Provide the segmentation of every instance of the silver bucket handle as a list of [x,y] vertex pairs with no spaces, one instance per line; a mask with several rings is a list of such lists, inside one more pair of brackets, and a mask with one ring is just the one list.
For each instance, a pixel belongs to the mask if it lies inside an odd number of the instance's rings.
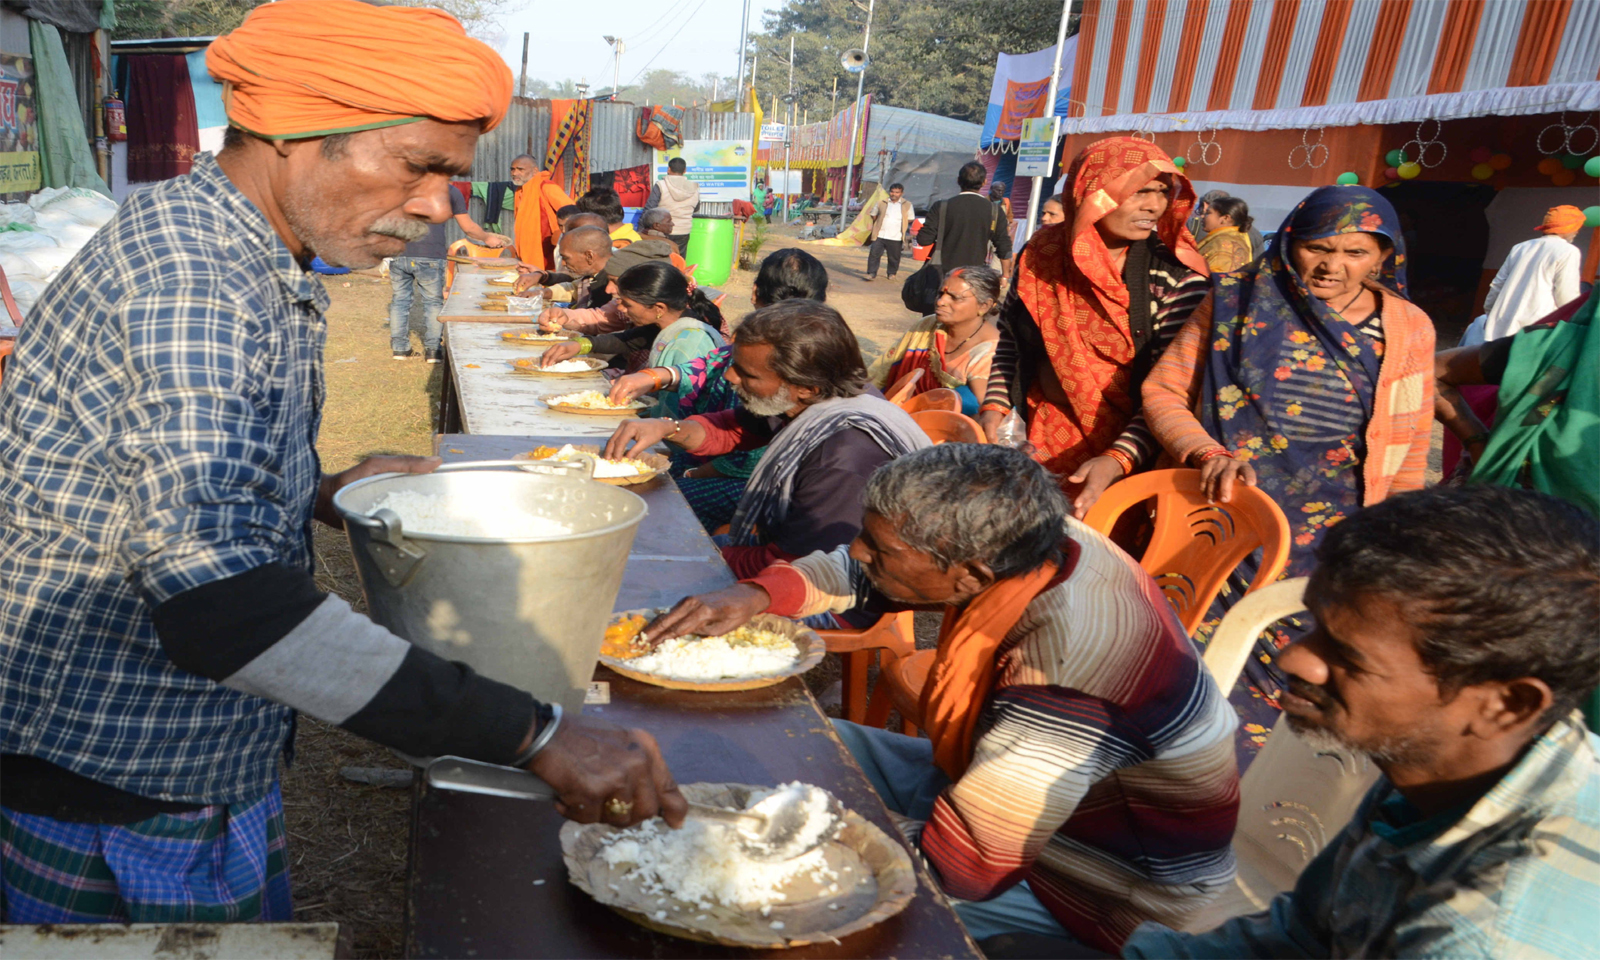
[[346,522],[353,522],[366,529],[369,538],[367,548],[386,580],[396,588],[403,587],[412,577],[427,554],[417,543],[404,537],[402,521],[398,514],[387,508],[380,508],[367,515],[347,513]]
[[536,460],[463,461],[443,464],[433,472],[439,473],[478,469],[517,470],[534,473],[569,476],[579,479],[593,479],[596,457],[585,453],[575,453],[577,459],[568,461]]

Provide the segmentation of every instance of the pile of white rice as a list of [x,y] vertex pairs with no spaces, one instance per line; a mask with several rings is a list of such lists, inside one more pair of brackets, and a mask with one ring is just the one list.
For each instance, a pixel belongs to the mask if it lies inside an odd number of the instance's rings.
[[590,364],[578,359],[562,361],[540,368],[546,372],[555,373],[565,373],[590,372],[592,368]]
[[[602,848],[599,855],[611,866],[632,866],[626,876],[648,894],[660,894],[707,909],[716,904],[741,909],[758,909],[765,915],[772,905],[785,902],[784,887],[792,881],[807,877],[820,884],[828,884],[830,892],[838,892],[838,874],[828,864],[822,847],[790,860],[769,862],[748,859],[732,826],[690,818],[679,831],[667,828],[658,817],[613,835]],[[831,827],[832,820],[825,817],[819,829]],[[754,802],[764,795],[752,796]]]
[[750,679],[780,674],[792,668],[800,656],[800,650],[790,638],[776,632],[744,626],[726,635],[706,638],[682,637],[664,641],[651,653],[628,661],[628,668],[670,679],[697,682]]
[[570,525],[545,517],[506,509],[489,504],[412,491],[393,491],[380,498],[369,511],[369,515],[379,509],[386,508],[400,515],[403,533],[512,539],[562,536],[573,532]]

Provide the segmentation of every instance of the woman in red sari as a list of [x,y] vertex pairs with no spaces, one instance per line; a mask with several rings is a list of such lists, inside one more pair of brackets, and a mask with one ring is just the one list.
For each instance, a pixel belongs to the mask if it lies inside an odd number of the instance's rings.
[[1153,464],[1160,451],[1140,412],[1140,384],[1166,346],[1209,291],[1208,268],[1184,224],[1196,199],[1193,188],[1164,152],[1149,141],[1118,136],[1091,143],[1073,160],[1063,194],[1065,220],[1036,232],[1020,256],[1014,289],[999,317],[1000,337],[979,419],[993,441],[1004,418],[1013,410],[1024,419],[1035,458],[1060,477],[1080,519],[1112,482]]

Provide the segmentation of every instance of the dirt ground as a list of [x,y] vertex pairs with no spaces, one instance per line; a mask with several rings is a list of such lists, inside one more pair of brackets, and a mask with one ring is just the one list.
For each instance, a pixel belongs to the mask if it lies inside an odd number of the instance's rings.
[[[296,920],[339,922],[356,958],[388,958],[402,955],[403,896],[410,790],[352,782],[340,775],[343,767],[403,769],[392,753],[335,728],[301,717],[294,760],[282,774]],[[439,393],[441,370],[420,360],[420,342],[413,333],[415,356],[406,362],[392,361],[388,335],[388,281],[357,274],[328,278],[327,398],[319,443],[324,469],[335,473],[374,453],[431,454],[432,415]],[[899,282],[863,281],[866,249],[797,244],[792,231],[774,230],[767,236],[764,252],[796,244],[819,258],[830,271],[829,301],[851,322],[869,359],[886,348],[916,319],[899,302]],[[365,609],[345,535],[319,526],[317,542],[319,586]],[[725,313],[735,324],[748,310],[753,273],[737,271],[726,285]],[[836,669],[816,685],[831,713],[837,711]],[[918,633],[930,644],[939,618],[919,616]]]

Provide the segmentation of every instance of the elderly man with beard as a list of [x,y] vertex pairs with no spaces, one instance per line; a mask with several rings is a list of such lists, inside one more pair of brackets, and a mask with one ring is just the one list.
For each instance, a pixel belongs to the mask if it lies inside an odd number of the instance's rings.
[[513,159],[509,170],[514,191],[514,235],[516,256],[525,264],[537,270],[552,269],[556,266],[555,247],[562,229],[559,211],[576,203],[552,178],[550,174],[540,169],[538,161],[530,155],[524,154]]
[[[649,735],[578,718],[405,642],[318,588],[312,577],[312,520],[342,526],[330,499],[345,483],[383,471],[431,471],[438,460],[379,456],[333,476],[322,472],[317,453],[328,295],[307,266],[315,254],[335,265],[370,267],[450,216],[449,180],[469,170],[479,135],[501,122],[512,86],[505,62],[442,11],[337,0],[282,0],[256,8],[238,29],[209,46],[208,68],[228,91],[229,137],[219,155],[198,154],[190,174],[135,191],[36,304],[0,388],[0,757],[0,918],[9,923],[290,920],[283,806],[276,772],[298,710],[414,756],[453,754],[530,769],[557,788],[562,812],[576,820],[628,825],[659,813],[678,824],[687,808]],[[427,62],[426,76],[368,69],[376,62]]]
[[609,439],[604,456],[624,456],[667,440],[698,456],[710,457],[766,446],[766,452],[749,478],[734,515],[722,554],[737,574],[748,577],[772,562],[848,544],[861,529],[860,494],[874,470],[888,461],[929,444],[927,437],[906,412],[885,400],[869,383],[857,339],[837,310],[811,300],[785,300],[752,312],[737,328],[731,362],[724,374],[742,404],[739,408],[682,419],[665,418],[627,421]]
[[1151,924],[1136,931],[1123,950],[1127,957],[1593,957],[1600,939],[1600,737],[1586,730],[1578,705],[1600,677],[1600,522],[1570,503],[1540,494],[1483,484],[1410,493],[1384,500],[1333,526],[1320,546],[1305,598],[1319,626],[1279,655],[1290,682],[1279,697],[1289,724],[1304,737],[1367,753],[1383,773],[1347,826],[1304,868],[1293,890],[1279,895],[1264,913],[1237,918],[1205,934],[1188,935]]
[[908,454],[878,469],[854,504],[863,527],[852,544],[772,566],[726,591],[686,599],[645,630],[650,638],[722,633],[765,611],[788,617],[854,610],[942,609],[943,623],[915,719],[927,739],[836,721],[839,736],[930,863],[974,940],[1017,934],[1051,937],[1055,948],[1115,950],[1142,920],[1180,922],[1232,882],[1234,862],[1231,846],[1239,799],[1231,737],[1237,718],[1151,577],[1108,539],[1071,518],[1067,499],[1049,472],[1020,451],[989,445],[948,443]]

